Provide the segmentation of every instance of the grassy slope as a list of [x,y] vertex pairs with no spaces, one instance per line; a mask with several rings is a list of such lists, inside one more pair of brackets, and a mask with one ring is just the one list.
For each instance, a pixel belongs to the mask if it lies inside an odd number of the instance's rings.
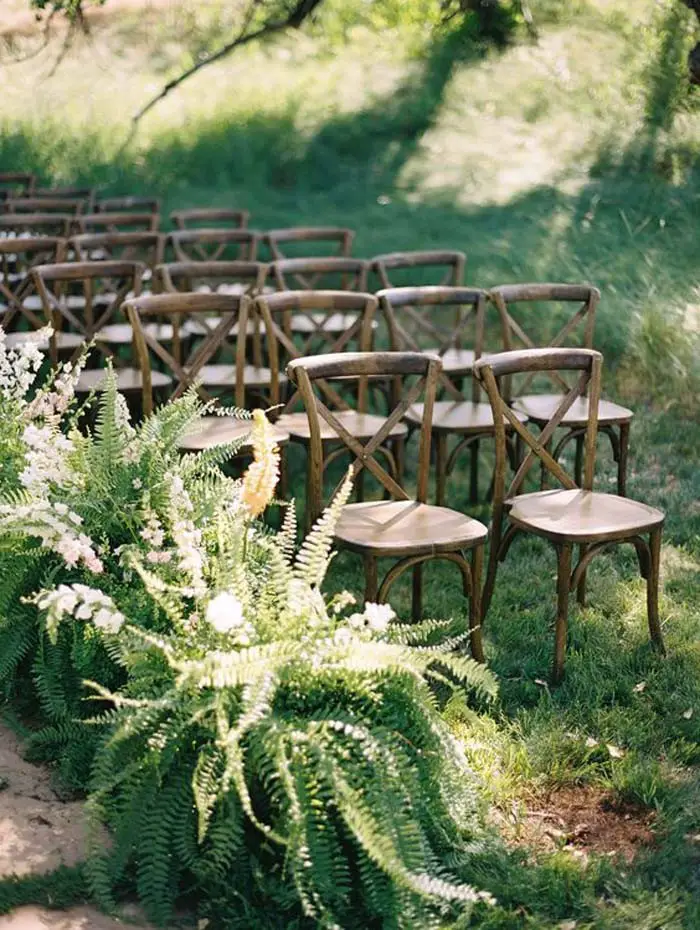
[[[468,252],[468,281],[485,286],[505,280],[592,279],[604,292],[596,337],[607,358],[609,389],[640,312],[660,316],[669,305],[695,313],[698,190],[692,164],[700,139],[698,117],[685,108],[672,63],[682,60],[688,40],[687,22],[673,3],[571,2],[560,22],[550,15],[560,3],[531,3],[542,23],[542,41],[484,55],[459,35],[422,49],[419,32],[354,30],[343,47],[300,36],[205,71],[144,123],[136,155],[116,156],[128,116],[182,56],[220,27],[214,5],[181,39],[184,7],[149,18],[123,13],[72,54],[49,80],[50,57],[0,69],[2,89],[0,168],[34,167],[47,178],[94,180],[114,190],[157,190],[169,209],[195,204],[240,204],[252,209],[256,227],[301,221],[344,223],[356,229],[358,255],[404,247],[453,246]],[[539,544],[518,542],[501,572],[487,628],[488,659],[502,679],[500,703],[486,714],[454,717],[497,805],[506,810],[541,784],[594,783],[659,810],[660,847],[622,870],[601,859],[585,868],[566,852],[532,857],[492,850],[476,864],[477,878],[496,894],[501,906],[481,922],[482,928],[595,928],[599,930],[695,930],[700,922],[700,805],[700,580],[700,432],[691,415],[649,410],[640,401],[633,439],[630,492],[668,510],[663,615],[670,656],[662,662],[649,651],[644,622],[644,594],[630,551],[602,557],[590,571],[590,608],[572,611],[566,683],[552,695],[536,681],[546,677],[550,657],[554,558]],[[437,568],[429,573],[427,601],[434,616],[460,614],[462,606],[452,574]],[[344,556],[335,562],[332,585],[361,588],[359,566]],[[636,361],[646,379],[667,373],[654,345]],[[465,474],[457,473],[450,487],[450,503],[466,508]],[[620,759],[601,749],[607,742],[625,750]],[[603,460],[601,487],[612,472]],[[399,591],[399,605],[406,607],[408,591]]]

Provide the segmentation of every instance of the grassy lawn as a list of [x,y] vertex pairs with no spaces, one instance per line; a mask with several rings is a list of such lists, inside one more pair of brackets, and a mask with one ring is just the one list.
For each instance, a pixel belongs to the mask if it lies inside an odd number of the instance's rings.
[[[647,642],[644,589],[631,548],[596,559],[589,574],[589,607],[571,609],[566,682],[549,690],[556,566],[553,551],[539,542],[517,541],[501,569],[486,627],[487,660],[501,681],[497,705],[476,709],[452,704],[446,709],[476,768],[483,774],[485,799],[493,806],[494,842],[473,857],[473,880],[499,900],[477,925],[487,930],[696,930],[700,925],[700,442],[692,332],[700,324],[697,155],[700,150],[700,117],[682,82],[682,62],[693,35],[678,2],[531,2],[541,33],[538,45],[523,39],[503,52],[479,49],[459,30],[426,45],[419,24],[343,27],[342,4],[332,1],[327,32],[283,40],[204,71],[144,122],[134,148],[120,152],[129,116],[180,62],[226,25],[224,8],[210,3],[184,21],[187,4],[141,17],[127,8],[104,23],[47,78],[58,46],[21,65],[0,61],[0,170],[33,169],[47,180],[96,182],[113,192],[154,192],[164,198],[164,210],[206,204],[248,207],[255,228],[308,222],[346,225],[357,230],[357,256],[404,248],[453,247],[467,252],[467,283],[486,287],[511,281],[588,280],[602,289],[595,344],[606,354],[606,395],[634,407],[629,494],[666,510],[661,613],[669,657],[658,659]],[[433,617],[461,616],[465,608],[450,566],[427,570],[425,603]],[[350,556],[334,561],[330,587],[362,591],[361,566]],[[450,506],[469,510],[466,468],[456,471],[447,489]],[[597,487],[611,490],[613,467],[602,453]],[[294,458],[291,488],[303,483],[303,457]],[[631,852],[625,859],[610,855],[610,835]],[[398,587],[396,608],[406,613],[409,590]],[[487,521],[488,507],[469,511]]]

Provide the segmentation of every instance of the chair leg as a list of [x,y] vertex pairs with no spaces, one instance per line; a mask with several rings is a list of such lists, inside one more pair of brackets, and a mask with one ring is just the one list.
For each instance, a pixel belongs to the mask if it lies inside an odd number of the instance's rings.
[[376,602],[378,590],[378,571],[377,560],[373,555],[367,554],[364,557],[365,587],[364,601],[372,603]]
[[[586,605],[586,570],[581,575],[577,588],[577,601],[580,606],[585,607]],[[582,543],[579,547],[579,559],[581,560],[585,556],[588,546]]]
[[575,481],[580,488],[582,484],[583,472],[584,435],[577,435],[575,439]]
[[420,621],[422,618],[422,601],[423,579],[423,564],[418,564],[413,568],[412,575],[412,617],[413,621]]
[[[470,629],[470,645],[472,658],[477,662],[484,663],[485,659],[483,647],[482,630],[481,583],[484,550],[482,544],[472,549],[471,571],[470,613],[469,617]],[[465,591],[465,595],[469,592]]]
[[556,618],[554,658],[552,672],[552,684],[559,684],[563,677],[567,639],[569,589],[571,573],[572,553],[572,544],[561,544],[557,550],[558,561],[557,574],[557,614]]
[[618,496],[626,497],[626,490],[629,448],[630,423],[621,423],[619,429],[619,439],[617,487]]
[[394,453],[396,464],[396,480],[399,485],[403,485],[405,468],[405,439],[401,437],[395,441],[394,448]]
[[662,655],[666,654],[659,618],[658,606],[660,566],[660,553],[662,533],[661,526],[650,533],[650,562],[647,583],[647,608],[649,629],[652,642]]
[[471,444],[470,451],[470,492],[469,499],[471,504],[477,503],[478,499],[478,475],[479,453],[479,439],[475,439]]
[[440,432],[435,435],[436,467],[436,504],[443,507],[445,503],[446,468],[447,468],[447,433]]

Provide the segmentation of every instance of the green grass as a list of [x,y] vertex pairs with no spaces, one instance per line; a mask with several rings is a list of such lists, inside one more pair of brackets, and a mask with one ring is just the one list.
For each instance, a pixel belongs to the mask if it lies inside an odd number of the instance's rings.
[[[467,281],[483,286],[516,280],[590,280],[603,291],[595,343],[606,353],[606,392],[635,405],[629,493],[667,510],[662,616],[669,654],[663,661],[648,647],[643,592],[631,549],[601,556],[589,572],[589,608],[572,608],[566,681],[553,692],[544,686],[551,658],[555,560],[552,550],[537,542],[517,542],[501,570],[486,627],[487,659],[501,681],[499,703],[487,712],[451,708],[454,726],[484,779],[485,796],[506,812],[544,786],[594,784],[658,812],[658,844],[626,867],[595,856],[586,867],[566,852],[507,851],[498,841],[474,863],[474,879],[493,892],[500,904],[476,923],[481,929],[694,930],[700,926],[700,499],[700,428],[697,421],[697,351],[683,324],[698,327],[697,226],[700,119],[683,83],[683,60],[692,37],[681,3],[603,0],[564,4],[531,2],[542,33],[537,47],[523,40],[502,52],[477,47],[462,30],[426,42],[416,23],[374,30],[366,23],[339,40],[338,4],[332,3],[334,39],[302,36],[246,53],[201,75],[144,124],[137,147],[119,155],[129,114],[217,22],[213,14],[180,42],[168,16],[138,21],[122,15],[97,36],[106,50],[100,61],[83,45],[46,81],[49,58],[0,68],[0,83],[10,87],[1,104],[0,167],[36,169],[44,179],[93,181],[116,193],[156,191],[168,210],[201,203],[247,206],[257,228],[300,222],[341,223],[357,229],[357,255],[410,247],[458,247],[468,252]],[[464,607],[450,566],[427,569],[426,604],[435,616],[460,616]],[[345,554],[334,562],[330,586],[362,591],[361,565]],[[461,469],[449,484],[450,505],[468,510],[466,470]],[[602,455],[598,487],[611,487],[612,463]],[[303,458],[294,458],[292,488],[302,483]],[[399,586],[395,605],[407,613],[410,593]],[[621,758],[610,756],[606,743],[622,749]]]

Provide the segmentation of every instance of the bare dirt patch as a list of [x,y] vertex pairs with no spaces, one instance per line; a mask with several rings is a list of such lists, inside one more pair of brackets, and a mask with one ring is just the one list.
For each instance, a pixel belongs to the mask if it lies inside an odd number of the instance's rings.
[[545,852],[563,849],[584,860],[591,854],[617,856],[630,863],[640,850],[654,845],[656,841],[654,812],[646,808],[622,802],[609,793],[594,786],[557,788],[534,798],[526,805],[526,811],[510,818],[504,832],[508,843]]

